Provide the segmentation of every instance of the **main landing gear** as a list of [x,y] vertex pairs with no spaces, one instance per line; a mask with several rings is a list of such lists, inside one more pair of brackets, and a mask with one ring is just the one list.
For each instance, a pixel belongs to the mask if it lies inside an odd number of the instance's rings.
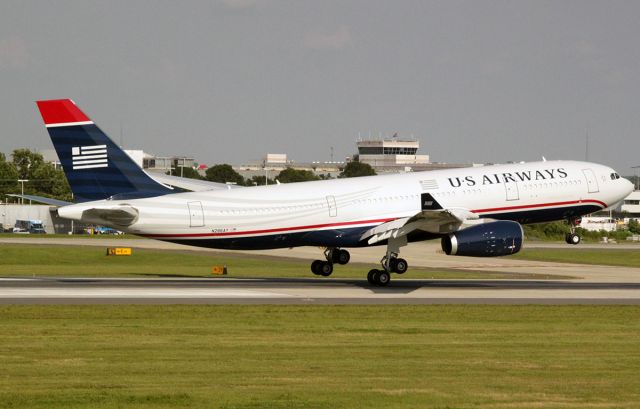
[[313,274],[322,276],[327,277],[331,275],[333,271],[333,264],[335,263],[343,265],[347,264],[350,260],[350,254],[347,250],[336,248],[327,248],[324,252],[326,260],[314,260],[311,265],[311,270]]
[[576,226],[577,226],[581,223],[581,219],[579,218],[577,219],[572,219],[568,220],[568,222],[570,226],[570,232],[565,235],[565,240],[567,244],[576,245],[580,243],[581,242],[581,238],[576,232]]
[[370,284],[380,286],[386,286],[390,281],[390,273],[404,274],[408,268],[407,260],[397,257],[398,253],[392,253],[391,257],[385,255],[381,261],[382,270],[374,269],[370,270],[367,276],[367,280]]
[[387,246],[387,251],[385,255],[381,260],[382,270],[374,269],[370,270],[367,276],[367,279],[370,284],[378,286],[387,286],[391,280],[390,273],[404,274],[408,269],[408,264],[406,260],[398,257],[399,253],[399,248],[407,244],[406,236],[399,238],[389,238]]
[[[398,257],[400,247],[407,245],[406,235],[399,238],[390,238],[387,242],[387,252],[381,260],[382,269],[371,269],[367,275],[367,279],[370,284],[377,286],[385,286],[389,284],[391,277],[391,273],[404,274],[408,269],[408,264],[406,260]],[[350,260],[350,256],[349,252],[343,249],[335,248],[327,248],[324,252],[325,260],[316,260],[312,262],[311,267],[312,274],[328,277],[333,273],[333,264],[347,264]]]

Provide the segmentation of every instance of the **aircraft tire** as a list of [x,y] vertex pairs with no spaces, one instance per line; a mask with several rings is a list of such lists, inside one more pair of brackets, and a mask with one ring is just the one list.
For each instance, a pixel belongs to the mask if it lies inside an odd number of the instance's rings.
[[311,272],[315,275],[320,275],[320,264],[322,264],[324,262],[320,260],[314,260],[311,264]]
[[334,253],[336,254],[335,259],[334,261],[341,265],[347,265],[350,260],[350,253],[346,250],[341,249],[336,251],[338,252]]
[[375,269],[371,269],[367,275],[367,281],[372,285],[376,285],[375,276],[378,272],[379,271]]
[[404,274],[408,269],[408,264],[405,259],[399,258],[395,259],[393,271],[399,274]]
[[575,245],[579,244],[581,241],[581,237],[577,234],[574,233],[570,235],[570,244]]
[[330,263],[326,261],[321,261],[318,268],[319,274],[320,275],[324,277],[327,277],[331,275],[333,271],[333,264]]
[[375,278],[376,278],[376,284],[379,286],[386,286],[389,284],[390,280],[390,276],[389,272],[382,270],[383,271],[379,271]]

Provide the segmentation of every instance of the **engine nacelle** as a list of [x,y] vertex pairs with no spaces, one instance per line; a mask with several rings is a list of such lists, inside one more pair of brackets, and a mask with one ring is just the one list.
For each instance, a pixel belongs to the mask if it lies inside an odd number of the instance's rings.
[[522,248],[523,238],[524,237],[522,228],[519,223],[512,221],[496,221],[483,224],[475,225],[448,235],[442,238],[441,245],[444,252],[448,255],[483,257],[503,256],[517,253]]

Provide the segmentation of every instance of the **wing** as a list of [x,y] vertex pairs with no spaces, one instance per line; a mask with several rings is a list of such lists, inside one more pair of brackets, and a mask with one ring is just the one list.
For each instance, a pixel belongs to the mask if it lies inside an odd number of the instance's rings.
[[191,191],[226,190],[243,187],[236,185],[231,185],[203,180],[193,179],[167,175],[156,173],[148,173],[150,177],[151,177],[158,182],[163,184],[172,186]]
[[398,219],[381,224],[367,231],[361,236],[361,240],[368,240],[368,244],[373,244],[391,238],[399,238],[405,236],[414,231],[423,231],[438,234],[447,234],[458,230],[465,221],[478,219],[478,215],[471,212],[467,209],[459,208],[450,208],[448,209],[424,210],[412,216]]

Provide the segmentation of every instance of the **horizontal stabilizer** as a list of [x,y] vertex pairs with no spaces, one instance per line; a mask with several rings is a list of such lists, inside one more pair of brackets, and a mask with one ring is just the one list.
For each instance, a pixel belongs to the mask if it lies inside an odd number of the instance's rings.
[[157,173],[148,173],[151,178],[163,184],[195,192],[200,191],[222,190],[226,190],[238,188],[241,188],[242,186],[195,179],[188,178]]
[[73,204],[73,203],[46,197],[31,195],[27,195],[9,194],[6,196],[21,198],[36,202],[54,206],[65,206]]

